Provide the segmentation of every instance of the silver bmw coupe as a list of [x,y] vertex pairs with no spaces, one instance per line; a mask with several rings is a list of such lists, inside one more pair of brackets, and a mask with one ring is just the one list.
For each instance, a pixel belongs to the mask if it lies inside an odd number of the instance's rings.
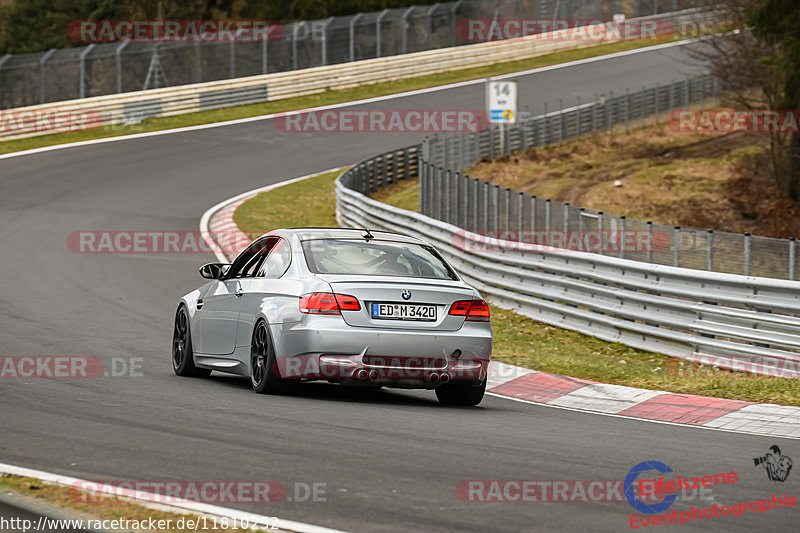
[[181,298],[176,314],[172,350],[173,369],[180,376],[207,376],[213,370],[248,376],[255,391],[261,393],[283,393],[301,381],[324,380],[350,386],[433,389],[442,404],[477,405],[483,398],[492,345],[489,307],[477,291],[465,282],[431,245],[417,238],[386,232],[333,228],[296,228],[276,230],[257,238],[231,264],[209,263],[200,268],[201,276],[211,281]]

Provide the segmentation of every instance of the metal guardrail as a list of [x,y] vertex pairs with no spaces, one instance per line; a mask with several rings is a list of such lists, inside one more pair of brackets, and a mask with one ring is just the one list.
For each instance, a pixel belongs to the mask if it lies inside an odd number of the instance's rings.
[[[48,134],[66,130],[40,128],[40,123],[55,124],[51,114],[67,113],[78,120],[80,129],[97,128],[103,126],[134,123],[150,117],[173,115],[320,93],[325,91],[345,89],[373,83],[385,82],[524,59],[552,52],[595,45],[599,42],[592,40],[580,41],[553,39],[544,39],[533,37],[498,41],[407,54],[251,77],[103,96],[18,108],[0,112],[0,141]],[[694,21],[701,13],[692,10],[670,16],[678,23]],[[619,35],[603,34],[601,41],[614,42],[619,40]]]
[[424,163],[421,172],[421,213],[491,237],[501,237],[507,240],[539,243],[579,251],[585,251],[650,263],[717,272],[792,280],[796,279],[796,240],[767,237],[661,224],[589,209],[519,192],[470,177],[460,172],[482,158],[491,159],[532,147],[543,146],[594,132],[609,132],[616,126],[643,123],[647,119],[659,121],[659,113],[716,103],[718,88],[716,79],[710,76],[698,76],[675,82],[614,96],[595,102],[579,103],[570,108],[520,120],[517,125],[491,128],[476,133],[438,134],[427,139],[422,145]]
[[202,42],[192,43],[127,41],[98,44],[66,49],[54,49],[41,53],[0,56],[0,110],[81,98],[282,72],[469,44],[460,37],[460,22],[472,19],[610,19],[617,12],[632,18],[674,12],[708,4],[707,0],[532,0],[460,0],[452,2],[392,9],[312,21],[300,21],[285,24],[285,38],[272,42]]
[[369,199],[368,194],[397,181],[416,177],[426,164],[420,147],[411,147],[379,155],[360,163],[343,173],[336,181],[337,217],[340,225],[402,232],[432,242],[469,282],[495,303],[549,324],[578,331],[598,338],[693,361],[762,374],[800,378],[800,282],[750,277],[657,265],[595,254],[538,246],[523,246],[503,239],[495,242],[496,249],[486,250],[484,236],[428,216],[394,207]]

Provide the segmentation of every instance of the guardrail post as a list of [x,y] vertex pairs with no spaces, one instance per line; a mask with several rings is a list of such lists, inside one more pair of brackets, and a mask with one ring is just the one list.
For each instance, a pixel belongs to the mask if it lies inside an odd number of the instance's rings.
[[594,100],[592,106],[592,117],[591,128],[592,132],[595,132],[597,128],[597,111],[598,101],[597,92],[594,95]]
[[713,95],[713,107],[716,107],[718,104],[718,79],[715,75],[712,79]]
[[675,225],[673,233],[673,245],[674,249],[673,266],[675,267],[679,267],[679,257],[680,243],[681,237],[680,226]]
[[459,144],[458,145],[458,171],[463,170],[464,166],[464,137],[465,133],[461,130],[458,135]]
[[382,20],[385,16],[388,13],[389,9],[385,9],[376,17],[376,58],[381,58],[381,24]]
[[[116,81],[117,94],[122,93],[122,61],[121,54],[124,49],[129,45],[130,40],[126,40],[116,47],[115,52]],[[201,80],[198,78],[193,81],[198,82]]]
[[674,101],[674,96],[675,84],[674,80],[671,80],[669,87],[669,101],[668,105],[670,110],[672,110],[675,108]]
[[495,158],[495,129],[494,125],[489,125],[489,152],[488,156],[490,160]]
[[796,240],[794,236],[789,239],[789,272],[788,279],[794,281],[795,279],[796,253]]
[[298,52],[297,48],[298,32],[298,27],[307,27],[306,23],[307,22],[303,21],[292,23],[292,59],[293,69],[296,70],[298,69]]
[[40,103],[43,104],[46,102],[46,74],[45,63],[49,58],[56,50],[55,48],[51,48],[43,55],[39,62],[40,72]]
[[626,133],[629,133],[629,113],[630,99],[629,92],[628,88],[626,88],[625,95],[625,118],[624,116]]
[[548,104],[546,101],[544,104],[544,115],[543,117],[545,129],[544,134],[544,139],[541,145],[546,145],[551,142],[550,129],[550,119],[548,116]]
[[626,229],[626,216],[623,215],[619,217],[619,230],[620,234],[619,241],[619,257],[624,259],[625,251],[625,241],[626,237],[625,233]]
[[449,135],[445,134],[444,139],[443,167],[449,170],[450,164],[450,147],[451,149],[450,139]]
[[523,191],[518,193],[517,210],[517,240],[520,242],[522,242],[521,234],[523,229],[524,221],[524,195]]
[[496,236],[499,232],[499,185],[495,185],[493,188],[492,198],[493,224],[493,229]]
[[489,231],[489,190],[490,186],[489,182],[484,181],[483,200],[483,216],[484,220],[483,227],[485,235],[488,235]]
[[688,78],[684,80],[684,88],[685,86],[684,95],[684,105],[687,107],[691,106],[691,96],[690,79]]
[[640,99],[640,107],[641,105],[640,114],[641,126],[644,127],[645,125],[645,120],[646,98],[646,91],[644,85],[641,88],[640,96],[639,101]]
[[473,181],[473,200],[472,198],[473,206],[473,215],[471,219],[471,224],[470,231],[478,232],[479,228],[479,221],[478,217],[480,200],[479,195],[479,189],[480,183],[478,179],[472,177]]
[[464,174],[461,176],[463,187],[463,228],[467,230],[469,222],[470,192],[470,177]]
[[85,98],[85,80],[85,59],[87,55],[96,45],[94,43],[88,45],[81,53],[79,56],[79,98]]
[[744,232],[744,275],[749,277],[750,273],[751,253],[751,234],[748,232]]
[[427,38],[427,44],[426,42],[427,49],[432,49],[432,31],[433,33],[432,18],[433,14],[440,4],[437,2],[432,5],[426,12],[428,33]]
[[262,42],[262,74],[268,74],[268,51],[269,29],[266,36]]
[[362,13],[358,13],[350,20],[349,27],[349,48],[350,62],[355,61],[355,24],[358,19],[362,17]]
[[569,213],[570,203],[566,201],[563,205],[563,225],[564,239],[568,241],[569,221]]
[[580,110],[581,101],[580,96],[576,96],[576,131],[575,138],[579,137],[581,133],[581,108]]
[[709,229],[707,232],[707,271],[713,271],[713,242],[714,230]]
[[408,17],[415,8],[415,6],[411,6],[403,13],[402,18],[402,53],[405,54],[407,53],[407,44],[408,22],[407,24]]
[[[229,44],[229,78],[231,79],[235,78],[235,67],[236,63],[235,58],[235,47],[236,39],[234,38]],[[236,34],[238,37],[238,29]],[[296,64],[293,68],[296,69]],[[293,27],[294,30],[294,24]]]
[[506,187],[505,192],[504,204],[505,202],[504,230],[506,231],[510,230],[510,221],[511,199],[510,201],[511,195],[511,189]]
[[550,238],[551,218],[551,200],[546,198],[545,203],[545,227],[546,237],[549,243]]
[[450,224],[451,220],[452,208],[452,193],[451,189],[452,179],[452,172],[448,167],[444,174],[443,186],[444,198],[445,211],[444,216],[444,221]]
[[[399,180],[398,175],[398,156],[395,152],[392,157],[392,184],[396,184]],[[408,172],[409,174],[409,166],[408,153],[404,151],[404,165],[405,169],[404,175],[404,179],[409,179]],[[417,169],[421,181],[421,171],[420,173],[421,165],[418,159]],[[420,187],[420,191],[422,190]]]
[[604,243],[604,212],[599,210],[598,215],[597,223],[598,227],[598,232],[600,244],[600,254],[605,255],[604,251],[606,247]]
[[659,85],[657,82],[654,91],[654,104],[655,124],[658,125],[659,123]]
[[462,4],[463,0],[458,0],[451,8],[451,22],[452,42],[452,46],[457,46],[457,33],[456,12],[458,8]]
[[[322,29],[321,42],[321,62],[323,66],[327,65],[327,42],[328,28],[331,23],[336,17],[329,17],[325,22]],[[380,42],[378,39],[378,51],[380,48]],[[378,20],[378,29],[380,23]]]
[[535,237],[536,225],[536,204],[537,196],[533,195],[531,198],[531,232]]
[[564,106],[563,99],[559,98],[559,112],[560,126],[559,131],[559,141],[563,141],[569,135],[566,131],[567,127],[566,114],[564,111]]
[[606,127],[607,133],[611,133],[612,127],[613,127],[612,120],[612,111],[611,107],[613,100],[613,91],[609,91],[609,97],[607,103],[604,107],[606,112]]
[[700,102],[700,110],[704,109],[706,78],[707,77],[703,76],[700,81],[701,81]]
[[648,235],[647,246],[647,262],[652,264],[653,240],[653,221],[646,221]]

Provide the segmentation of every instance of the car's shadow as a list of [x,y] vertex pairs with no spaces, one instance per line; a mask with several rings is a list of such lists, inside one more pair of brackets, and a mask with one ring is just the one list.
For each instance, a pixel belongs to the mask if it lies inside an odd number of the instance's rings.
[[[450,409],[476,409],[481,407],[446,406],[439,403],[433,391],[429,390],[414,389],[410,390],[381,388],[349,387],[334,383],[318,382],[305,382],[296,384],[293,390],[283,396],[314,400],[343,402],[366,403],[378,405],[434,406]],[[249,379],[238,376],[221,374],[215,372],[209,377],[202,380],[211,382],[218,386],[245,391],[253,394]]]

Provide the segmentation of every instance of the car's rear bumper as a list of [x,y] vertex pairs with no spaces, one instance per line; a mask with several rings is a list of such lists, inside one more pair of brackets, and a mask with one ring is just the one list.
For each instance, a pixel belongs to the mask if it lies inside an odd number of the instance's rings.
[[445,381],[462,381],[481,382],[485,380],[492,347],[491,327],[489,323],[467,322],[457,331],[426,331],[352,327],[346,324],[337,316],[320,316],[310,320],[285,326],[273,334],[280,374],[286,378],[324,379],[348,382],[431,388]]

